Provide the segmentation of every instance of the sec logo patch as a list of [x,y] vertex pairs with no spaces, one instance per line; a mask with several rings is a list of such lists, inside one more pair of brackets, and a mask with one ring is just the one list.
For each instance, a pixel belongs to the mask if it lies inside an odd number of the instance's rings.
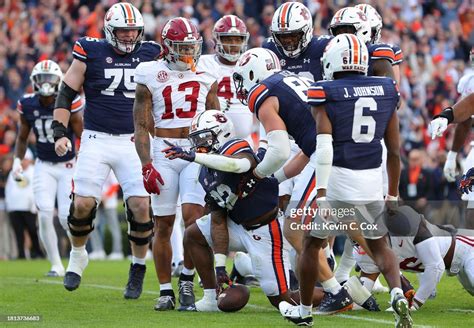
[[106,62],[110,64],[110,63],[114,62],[113,61],[111,57],[107,57],[106,60]]
[[157,75],[157,80],[160,82],[166,82],[169,78],[169,76],[167,72],[163,70],[161,71],[159,71]]

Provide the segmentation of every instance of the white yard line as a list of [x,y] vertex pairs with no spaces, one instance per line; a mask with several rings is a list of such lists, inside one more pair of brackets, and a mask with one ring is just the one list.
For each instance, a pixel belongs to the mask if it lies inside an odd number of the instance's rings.
[[447,309],[447,311],[452,312],[470,313],[473,313],[474,315],[474,310],[464,309],[457,309],[453,308],[455,309]]
[[[340,317],[350,319],[363,321],[372,322],[390,325],[392,326],[394,325],[394,321],[390,321],[386,320],[369,318],[356,316],[345,314],[336,314],[336,317]],[[420,325],[414,324],[413,327],[424,328],[433,328],[433,326],[424,325]]]

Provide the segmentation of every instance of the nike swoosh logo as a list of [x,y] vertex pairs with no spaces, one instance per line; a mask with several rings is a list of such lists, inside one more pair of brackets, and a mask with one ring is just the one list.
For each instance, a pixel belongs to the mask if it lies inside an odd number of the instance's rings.
[[398,246],[401,247],[402,247],[403,243],[403,240],[400,241]]
[[196,75],[198,75],[206,73],[207,72],[202,71],[204,72],[196,72]]

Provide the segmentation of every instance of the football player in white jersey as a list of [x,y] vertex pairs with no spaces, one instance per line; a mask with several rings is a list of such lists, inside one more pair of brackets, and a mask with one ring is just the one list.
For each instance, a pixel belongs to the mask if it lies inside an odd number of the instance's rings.
[[[466,291],[474,296],[474,230],[462,229],[457,230],[448,226],[440,226],[432,224],[421,215],[408,206],[401,206],[390,213],[386,220],[386,225],[389,232],[388,236],[393,250],[398,259],[401,271],[423,272],[419,277],[419,287],[414,296],[412,307],[417,309],[423,305],[435,289],[445,270],[448,276],[456,276]],[[371,258],[360,249],[355,249],[354,252],[357,263],[361,267],[362,275],[373,281],[380,271]]]
[[239,101],[243,96],[237,94],[232,76],[233,74],[235,65],[241,54],[246,51],[249,34],[244,22],[234,15],[226,15],[219,19],[214,25],[213,32],[216,54],[202,55],[199,61],[199,65],[202,69],[215,75],[218,83],[217,95],[219,99],[221,111],[225,112],[227,117],[231,119],[235,129],[236,137],[245,139],[250,142],[249,138],[252,131],[253,119],[253,115],[248,108]]
[[81,140],[81,148],[74,177],[73,201],[68,218],[69,230],[72,236],[72,249],[64,280],[64,287],[71,292],[79,287],[84,269],[88,264],[88,255],[85,246],[89,234],[94,228],[93,222],[98,204],[102,195],[102,187],[110,171],[113,170],[123,190],[129,229],[128,238],[131,242],[132,260],[129,271],[129,277],[124,293],[125,299],[137,299],[141,294],[146,267],[145,258],[153,227],[149,209],[149,195],[143,185],[140,175],[141,164],[133,143],[133,104],[135,93],[134,72],[139,63],[155,59],[161,54],[161,46],[155,42],[143,41],[144,29],[143,18],[138,9],[126,2],[115,3],[107,12],[104,19],[105,39],[84,37],[75,42],[73,49],[73,62],[66,73],[57,98],[54,113],[54,120],[51,126],[54,130],[55,150],[59,156],[67,156],[70,142],[64,132],[69,122],[72,98],[83,88],[88,107],[84,110],[84,130]]
[[[198,181],[199,165],[182,160],[169,161],[161,150],[168,148],[170,143],[185,148],[191,147],[188,137],[191,120],[198,114],[207,109],[219,109],[220,105],[217,96],[217,84],[215,76],[202,68],[198,63],[201,53],[202,39],[196,26],[187,19],[179,17],[170,20],[164,27],[162,33],[164,52],[164,59],[142,63],[137,68],[134,79],[137,84],[134,108],[135,145],[143,167],[142,171],[145,188],[152,196],[152,207],[155,220],[155,235],[153,247],[155,266],[160,284],[160,296],[155,307],[156,311],[171,310],[175,308],[175,298],[171,283],[171,268],[172,252],[170,240],[175,217],[178,194],[181,200],[182,215],[186,227],[204,214],[204,191]],[[179,281],[180,310],[185,310],[194,307],[193,281],[194,269],[191,259],[185,248],[184,265]],[[154,125],[153,152],[151,156],[149,134]]]
[[[471,129],[472,123],[472,118],[468,115],[474,115],[474,107],[468,105],[470,102],[466,102],[466,119],[460,121],[456,116],[456,126],[454,134],[454,138],[451,149],[448,153],[444,168],[444,175],[449,182],[454,182],[456,179],[456,160],[457,154],[463,146],[466,138]],[[470,61],[471,69],[460,80],[458,84],[458,92],[463,100],[474,93],[474,46],[470,54]],[[446,118],[443,113],[434,118],[430,125],[430,129],[432,133],[432,137],[441,136],[446,129],[448,124],[452,122],[449,119],[449,113],[453,113],[449,107],[444,110],[448,115]],[[474,193],[465,196],[468,201],[466,216],[466,223],[465,228],[474,229]],[[474,141],[471,141],[471,150],[466,159],[464,167],[464,174],[474,165]],[[453,108],[457,106],[455,104]]]
[[[36,137],[36,145],[38,157],[35,164],[34,187],[35,200],[38,211],[39,227],[39,235],[51,265],[51,269],[46,275],[51,276],[64,276],[65,271],[61,261],[58,246],[58,240],[53,221],[56,199],[58,204],[58,215],[63,228],[67,230],[67,219],[70,203],[69,195],[71,191],[75,162],[75,151],[71,149],[67,156],[60,157],[55,153],[54,146],[53,132],[50,127],[53,117],[54,104],[63,74],[58,64],[50,60],[44,60],[34,66],[30,78],[33,86],[34,94],[28,94],[18,101],[17,108],[20,114],[20,126],[15,149],[15,156],[13,168],[13,175],[16,180],[22,180],[21,174],[22,170],[21,161],[24,157],[27,149],[28,139],[31,129]],[[80,137],[82,132],[82,110],[84,106],[83,98],[76,96],[71,105],[71,127],[66,133],[71,140],[74,132],[76,137]]]

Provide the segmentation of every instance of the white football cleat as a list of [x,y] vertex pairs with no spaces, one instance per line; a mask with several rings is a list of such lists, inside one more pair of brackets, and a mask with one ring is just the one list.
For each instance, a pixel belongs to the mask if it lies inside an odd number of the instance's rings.
[[388,293],[390,289],[384,286],[383,286],[378,277],[375,282],[372,291],[374,293]]
[[196,302],[195,305],[196,311],[201,312],[218,312],[220,311],[217,305],[217,300],[213,299],[203,298],[202,299]]
[[292,322],[298,326],[313,326],[313,316],[311,315],[308,316],[303,318],[300,313],[300,306],[298,305],[293,305],[285,301],[283,301],[279,303],[279,309],[282,316],[287,320],[291,322]]
[[105,260],[106,258],[106,254],[104,250],[100,250],[98,251],[94,251],[89,254],[89,260]]

